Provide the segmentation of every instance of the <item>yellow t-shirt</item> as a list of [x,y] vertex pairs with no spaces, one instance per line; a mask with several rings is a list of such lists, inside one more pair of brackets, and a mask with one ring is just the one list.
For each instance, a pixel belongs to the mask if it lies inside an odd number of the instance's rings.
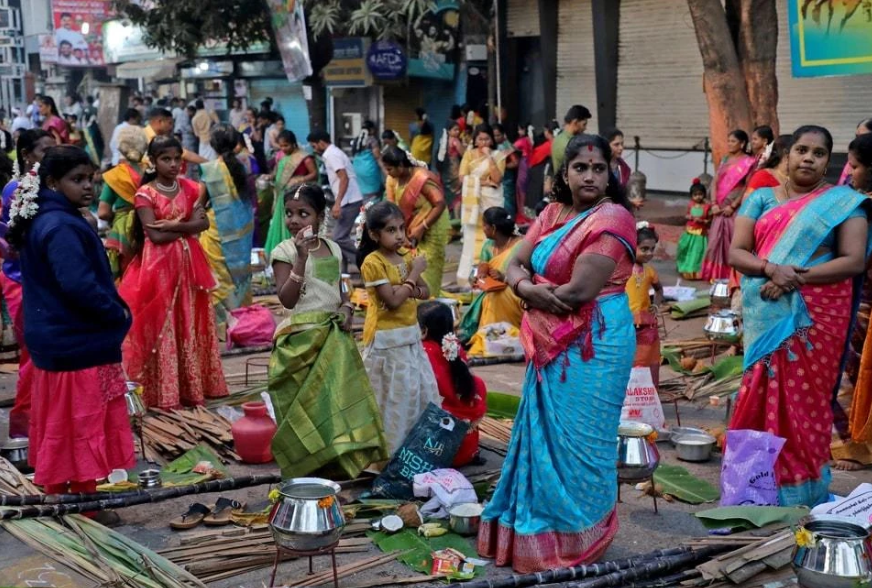
[[386,308],[377,295],[377,287],[384,284],[401,285],[406,279],[411,270],[412,256],[410,252],[401,251],[404,263],[400,265],[393,265],[379,250],[368,255],[360,268],[366,289],[369,303],[367,309],[363,335],[363,341],[366,346],[374,340],[376,331],[382,331],[413,326],[417,324],[417,301],[413,298],[407,299],[399,308],[391,310]]
[[641,312],[647,311],[651,305],[649,293],[652,286],[659,283],[659,277],[655,269],[649,265],[640,266],[635,263],[631,276],[628,281],[626,287],[626,291],[629,298],[629,303],[630,309],[634,316]]

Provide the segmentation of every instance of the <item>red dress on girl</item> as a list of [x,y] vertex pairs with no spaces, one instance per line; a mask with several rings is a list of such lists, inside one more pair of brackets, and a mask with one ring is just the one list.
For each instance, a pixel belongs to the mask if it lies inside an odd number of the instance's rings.
[[[142,384],[145,406],[168,409],[203,404],[205,398],[221,397],[228,394],[219,354],[215,319],[209,292],[216,286],[210,267],[196,235],[186,235],[168,243],[158,245],[146,238],[141,252],[137,254],[124,274],[118,291],[131,308],[134,323],[123,347],[124,364],[129,378]],[[135,196],[135,208],[152,208],[156,219],[190,220],[199,195],[199,184],[179,177],[180,191],[170,199],[148,185],[142,186]]]
[[[437,382],[439,394],[443,398],[442,409],[460,419],[472,422],[478,421],[485,416],[487,408],[486,401],[487,392],[485,382],[480,378],[473,375],[474,387],[474,397],[471,404],[461,399],[455,389],[449,363],[445,358],[440,344],[429,340],[424,340],[423,345],[433,370]],[[453,462],[453,466],[459,467],[470,463],[478,452],[479,448],[479,432],[477,427],[470,429],[460,446]],[[460,349],[460,358],[466,363],[466,354]]]

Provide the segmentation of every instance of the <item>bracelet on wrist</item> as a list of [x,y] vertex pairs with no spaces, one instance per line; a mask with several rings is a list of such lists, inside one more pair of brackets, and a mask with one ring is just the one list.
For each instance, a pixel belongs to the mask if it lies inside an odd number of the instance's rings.
[[524,282],[526,281],[530,281],[529,278],[523,277],[518,280],[516,280],[514,284],[511,288],[513,292],[514,292],[516,296],[521,297],[519,290],[520,285]]
[[299,275],[297,274],[293,271],[292,270],[289,276],[289,279],[299,284],[303,284],[305,280],[304,276]]

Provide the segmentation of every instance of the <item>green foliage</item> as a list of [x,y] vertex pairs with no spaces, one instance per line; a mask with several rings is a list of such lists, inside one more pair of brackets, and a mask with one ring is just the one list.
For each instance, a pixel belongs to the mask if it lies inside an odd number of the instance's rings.
[[199,48],[215,41],[221,41],[227,44],[228,51],[246,48],[255,43],[272,40],[272,34],[269,12],[265,0],[163,0],[153,0],[153,7],[143,8],[138,0],[113,0],[113,7],[121,15],[145,30],[144,41],[150,46],[166,51],[173,51],[187,57],[193,57]]

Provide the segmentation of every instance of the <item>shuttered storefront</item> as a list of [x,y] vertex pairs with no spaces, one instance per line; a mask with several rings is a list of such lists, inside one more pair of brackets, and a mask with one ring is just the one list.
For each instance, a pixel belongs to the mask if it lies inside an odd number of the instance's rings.
[[580,104],[586,106],[594,116],[588,127],[589,132],[597,132],[597,101],[593,26],[591,0],[558,0],[558,44],[557,67],[556,110],[557,120],[562,124],[564,115],[573,104]]
[[532,37],[540,35],[540,26],[539,17],[538,0],[508,0],[506,19],[508,37]]
[[384,119],[382,128],[395,130],[408,144],[409,140],[409,126],[416,118],[415,109],[424,105],[422,98],[421,86],[417,83],[412,83],[408,85],[384,85],[382,89]]
[[703,66],[686,0],[622,0],[620,10],[617,122],[626,137],[639,136],[643,147],[689,149],[703,141],[708,135],[708,110],[703,88]]
[[[779,85],[779,115],[781,132],[788,133],[805,124],[817,124],[827,127],[834,136],[835,152],[846,152],[848,144],[853,139],[858,122],[872,115],[872,76],[865,75],[819,78],[793,78],[791,72],[789,27],[786,3],[778,3],[779,36],[777,54],[777,73]],[[834,31],[838,25],[834,22]]]

